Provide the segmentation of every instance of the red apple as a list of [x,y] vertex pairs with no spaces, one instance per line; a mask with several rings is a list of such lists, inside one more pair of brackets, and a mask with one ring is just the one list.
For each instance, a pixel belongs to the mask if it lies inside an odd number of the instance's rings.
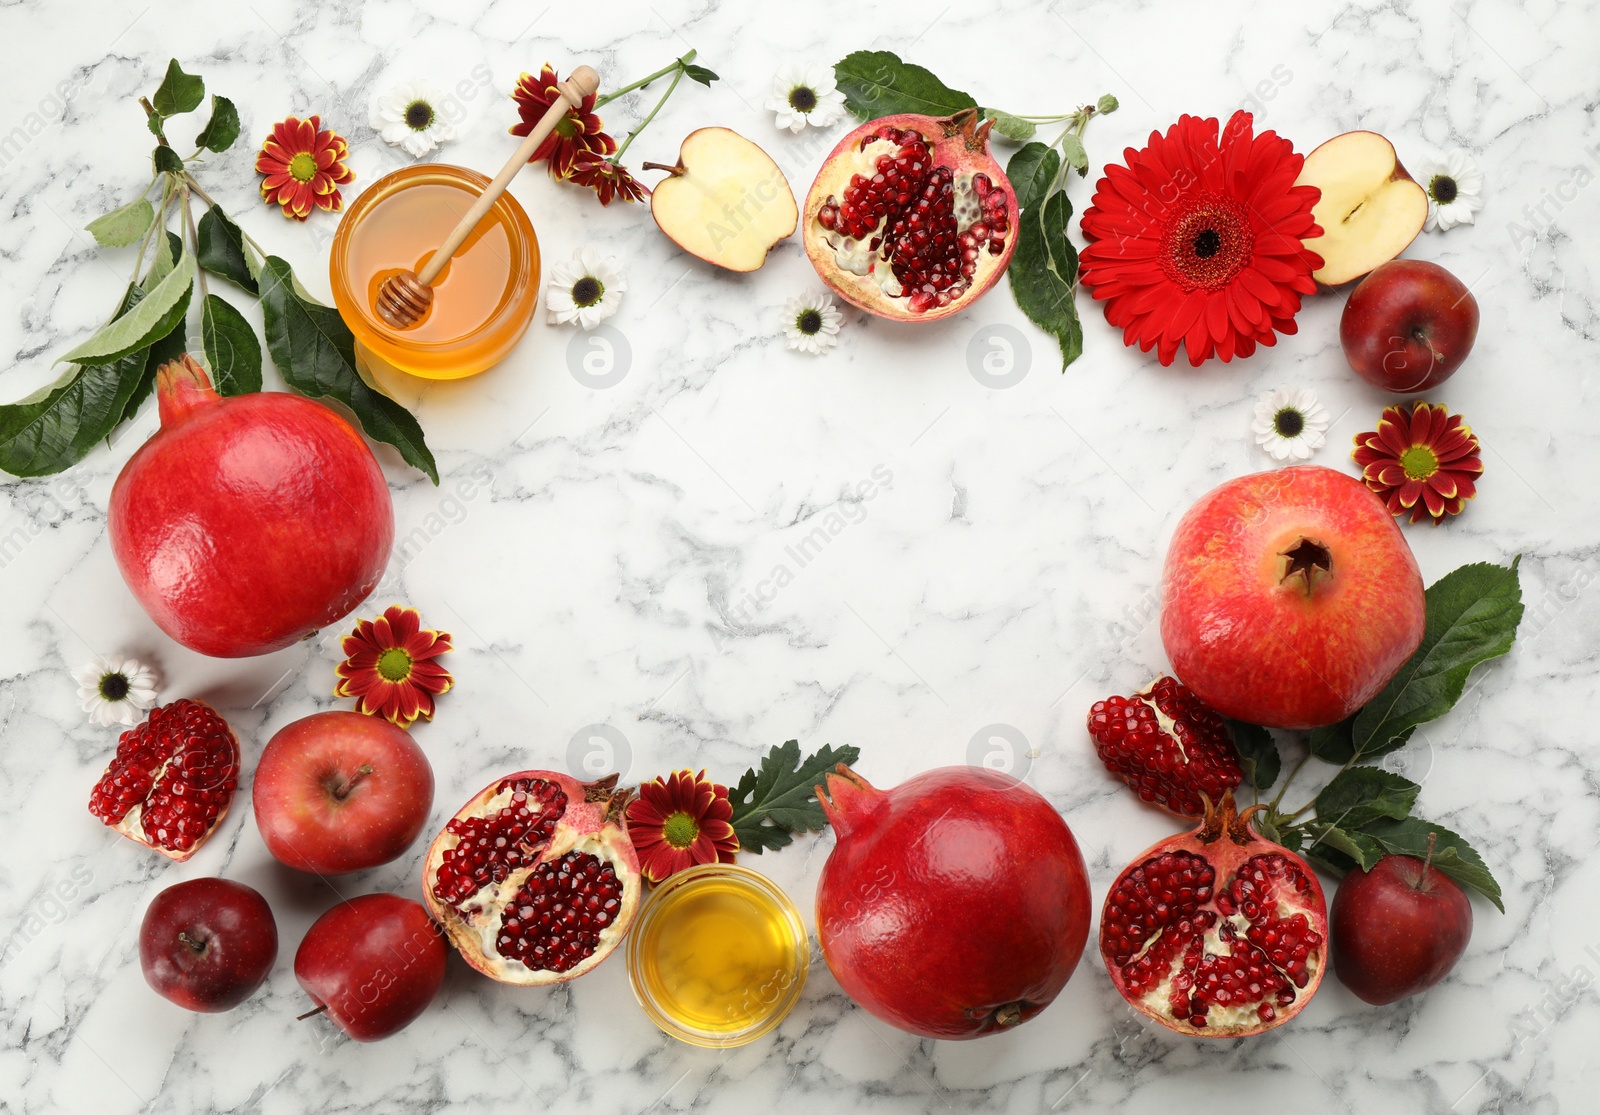
[[1479,306],[1467,287],[1451,271],[1424,260],[1396,259],[1378,266],[1354,288],[1344,308],[1340,325],[1341,344],[1350,366],[1364,379],[1383,390],[1399,393],[1416,393],[1430,389],[1450,377],[1470,353],[1479,327]]
[[1342,983],[1365,1002],[1381,1006],[1418,993],[1442,981],[1461,957],[1471,936],[1472,908],[1461,887],[1425,860],[1403,855],[1385,855],[1368,871],[1354,870],[1340,883],[1331,909],[1330,922],[1335,972]]
[[254,777],[253,798],[256,821],[270,854],[291,868],[321,874],[339,874],[373,867],[394,860],[413,843],[424,825],[432,805],[434,784],[429,761],[407,732],[382,719],[348,711],[328,711],[297,720],[277,732],[265,747]]
[[200,878],[176,884],[158,893],[145,913],[139,935],[140,963],[147,982],[158,993],[181,1007],[198,1012],[221,1012],[235,1007],[258,989],[268,976],[277,954],[277,930],[271,910],[263,897],[251,887],[219,878]]
[[347,900],[327,911],[311,926],[296,952],[294,968],[297,981],[319,1006],[305,1016],[324,1012],[353,1039],[362,1042],[376,1041],[398,1032],[417,1018],[438,994],[445,975],[447,951],[441,932],[420,903],[392,894],[371,894]]
[[1418,647],[1424,632],[1424,590],[1418,567],[1404,536],[1384,504],[1357,479],[1323,467],[1304,465],[1268,471],[1228,481],[1203,496],[1179,522],[1166,557],[1160,633],[1175,674],[1199,699],[1227,717],[1270,727],[1306,729],[1335,723],[1356,711],[1383,688]]

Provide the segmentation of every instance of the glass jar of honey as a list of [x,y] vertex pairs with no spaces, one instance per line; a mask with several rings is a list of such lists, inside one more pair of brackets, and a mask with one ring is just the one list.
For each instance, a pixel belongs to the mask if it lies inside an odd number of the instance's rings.
[[335,304],[365,355],[414,375],[436,379],[458,379],[481,372],[502,360],[522,337],[531,320],[539,287],[540,257],[536,235],[524,210],[509,192],[502,194],[433,284],[434,299],[427,313],[413,327],[398,331],[382,321],[376,310],[376,297],[385,279],[401,271],[419,272],[490,181],[477,172],[443,163],[407,167],[378,179],[353,202],[340,223],[332,245],[330,279]]
[[627,937],[626,956],[631,985],[643,1009],[665,1033],[691,1044],[714,1049],[743,1045],[773,1031],[798,1001],[809,970],[809,941],[798,910],[785,893],[762,874],[736,865],[707,864],[676,873],[654,890]]

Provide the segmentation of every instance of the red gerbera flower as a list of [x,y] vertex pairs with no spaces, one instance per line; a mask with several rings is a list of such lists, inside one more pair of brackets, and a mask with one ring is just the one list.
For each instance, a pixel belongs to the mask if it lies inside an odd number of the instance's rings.
[[637,797],[629,803],[626,814],[630,837],[637,852],[643,875],[653,883],[659,883],[677,872],[699,864],[733,863],[740,846],[731,824],[732,810],[726,786],[707,781],[704,769],[697,774],[682,769],[665,779],[659,777],[640,786]]
[[275,125],[259,152],[255,168],[263,177],[260,186],[261,197],[269,204],[280,204],[285,215],[299,221],[305,221],[314,207],[337,212],[343,206],[338,186],[353,181],[355,174],[342,162],[349,154],[347,142],[334,132],[321,130],[320,115],[313,115],[304,120],[291,116]]
[[1184,116],[1164,134],[1152,132],[1146,148],[1124,150],[1127,166],[1108,165],[1080,227],[1091,242],[1080,255],[1082,281],[1105,306],[1107,322],[1124,330],[1125,344],[1156,351],[1161,364],[1169,366],[1182,346],[1194,367],[1215,354],[1225,361],[1252,354],[1257,344],[1274,345],[1276,333],[1293,334],[1301,297],[1316,290],[1311,274],[1324,261],[1301,244],[1303,238],[1321,235],[1310,213],[1321,192],[1315,187],[1294,185],[1304,159],[1272,130],[1254,136],[1251,113],[1240,111],[1233,115],[1218,142],[1218,120]]
[[335,668],[340,680],[335,687],[336,696],[357,698],[357,712],[384,717],[401,728],[409,728],[418,717],[431,720],[435,709],[434,697],[449,690],[454,683],[451,674],[434,659],[453,649],[450,634],[422,628],[417,610],[393,605],[375,620],[359,620],[353,633],[344,637],[341,645],[348,658]]
[[602,206],[609,205],[616,195],[628,201],[642,201],[649,193],[648,188],[634,178],[628,169],[611,161],[587,152],[578,154],[569,181],[595,190]]
[[[569,111],[556,125],[550,136],[535,150],[530,162],[548,159],[551,178],[568,179],[580,154],[589,153],[602,157],[617,152],[617,142],[602,130],[602,121],[593,111],[596,95],[590,94],[584,98],[580,107]],[[537,77],[523,72],[512,95],[517,104],[521,122],[510,129],[512,135],[527,136],[546,110],[562,96],[557,88],[558,75],[547,62]]]
[[1436,526],[1447,516],[1460,513],[1466,501],[1476,496],[1475,480],[1483,474],[1479,440],[1460,415],[1450,415],[1445,405],[1416,401],[1408,417],[1400,405],[1389,406],[1382,413],[1376,431],[1356,435],[1352,457],[1362,468],[1362,479],[1398,517],[1409,511],[1412,524],[1430,517]]

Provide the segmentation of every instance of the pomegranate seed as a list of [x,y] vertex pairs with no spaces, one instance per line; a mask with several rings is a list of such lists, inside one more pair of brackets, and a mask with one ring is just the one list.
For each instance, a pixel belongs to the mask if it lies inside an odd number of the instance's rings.
[[564,972],[594,953],[603,931],[612,921],[621,903],[624,888],[611,865],[588,853],[572,851],[556,860],[537,864],[508,904],[496,942],[496,950],[509,959],[518,960],[530,968]]
[[1243,774],[1234,745],[1221,718],[1174,678],[1162,676],[1143,692],[1130,697],[1112,696],[1095,703],[1088,714],[1088,728],[1098,754],[1109,770],[1135,790],[1144,801],[1154,802],[1182,816],[1199,817],[1203,811],[1202,794],[1215,802],[1242,782]]
[[446,850],[433,883],[435,897],[457,909],[484,887],[503,880],[518,868],[536,861],[567,808],[567,796],[557,784],[539,779],[520,779],[501,783],[496,792],[513,791],[509,803],[492,816],[457,818],[448,823],[445,830],[460,838],[454,848]]

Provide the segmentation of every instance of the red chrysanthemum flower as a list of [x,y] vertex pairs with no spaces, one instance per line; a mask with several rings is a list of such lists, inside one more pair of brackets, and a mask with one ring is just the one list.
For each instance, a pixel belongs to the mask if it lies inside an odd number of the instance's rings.
[[[590,94],[584,98],[580,107],[569,111],[556,125],[550,136],[535,150],[530,162],[549,159],[548,172],[554,179],[571,178],[577,158],[587,152],[602,157],[616,153],[617,142],[602,130],[602,121],[593,111],[596,95]],[[546,110],[562,96],[557,88],[558,76],[550,64],[546,63],[538,77],[523,72],[512,94],[522,121],[510,129],[512,135],[527,136]]]
[[291,116],[275,125],[258,154],[255,170],[263,176],[260,186],[261,197],[269,204],[281,205],[284,215],[299,221],[305,221],[314,207],[336,212],[342,208],[342,198],[337,186],[354,180],[354,173],[342,162],[350,153],[346,141],[336,133],[321,129],[320,115],[313,115],[304,120]]
[[1273,346],[1276,333],[1293,334],[1301,297],[1316,291],[1312,273],[1323,260],[1302,246],[1302,239],[1321,235],[1310,213],[1321,194],[1317,187],[1293,185],[1304,161],[1289,142],[1270,130],[1254,136],[1251,113],[1240,111],[1233,115],[1218,142],[1218,120],[1184,116],[1164,134],[1152,132],[1146,148],[1124,150],[1125,165],[1108,165],[1080,227],[1091,241],[1080,256],[1082,281],[1105,306],[1106,320],[1124,331],[1125,344],[1156,351],[1161,364],[1169,366],[1182,346],[1194,367],[1214,355],[1225,361],[1252,354],[1257,344]]
[[569,182],[594,189],[602,205],[607,207],[616,195],[628,201],[642,201],[649,193],[648,188],[634,178],[628,169],[609,160],[584,151],[575,160]]
[[651,883],[659,883],[677,872],[703,863],[733,863],[740,846],[731,824],[732,810],[726,786],[707,781],[704,769],[697,774],[682,769],[667,778],[657,778],[640,785],[637,797],[629,803],[626,814],[630,838],[637,852],[642,872]]
[[384,717],[401,728],[408,728],[420,717],[431,721],[435,708],[434,697],[449,690],[454,683],[451,674],[434,659],[453,649],[450,634],[422,628],[417,610],[393,605],[375,620],[359,620],[353,633],[344,637],[341,645],[348,658],[335,668],[340,679],[335,688],[336,696],[357,698],[357,712]]
[[1416,523],[1430,517],[1436,526],[1447,516],[1458,514],[1476,493],[1475,482],[1483,473],[1479,440],[1460,415],[1450,415],[1446,406],[1417,400],[1408,416],[1400,405],[1389,406],[1382,413],[1376,431],[1356,435],[1352,457],[1362,469],[1362,481],[1381,498],[1396,517],[1410,511],[1410,522]]

